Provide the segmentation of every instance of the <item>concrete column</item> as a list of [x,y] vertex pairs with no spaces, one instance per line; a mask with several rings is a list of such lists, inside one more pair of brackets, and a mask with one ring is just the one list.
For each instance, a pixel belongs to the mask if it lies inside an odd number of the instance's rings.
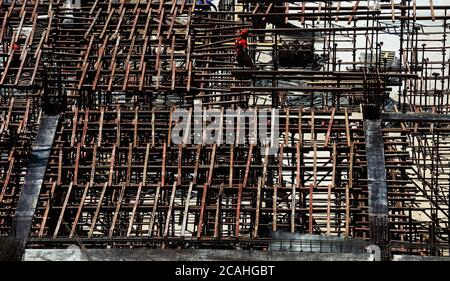
[[44,115],[41,119],[35,142],[33,146],[23,187],[20,194],[15,214],[14,223],[15,229],[13,235],[18,242],[19,240],[24,248],[28,238],[35,210],[37,204],[45,174],[47,165],[54,139],[59,119],[59,115],[51,115],[53,116]]
[[387,197],[387,185],[383,137],[380,119],[370,120],[372,119],[364,119],[364,127],[366,144],[368,184],[369,233],[371,241],[376,245],[380,247],[382,254],[382,259],[385,260],[390,259],[389,242],[388,204]]

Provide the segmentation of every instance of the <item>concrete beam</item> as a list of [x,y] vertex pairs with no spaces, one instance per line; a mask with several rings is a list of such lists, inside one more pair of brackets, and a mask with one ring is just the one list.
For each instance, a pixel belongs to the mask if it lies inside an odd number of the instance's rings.
[[59,115],[44,115],[41,120],[36,139],[32,149],[30,160],[25,178],[24,184],[19,198],[15,215],[15,230],[14,237],[25,242],[28,237],[32,222],[33,217],[41,189],[42,184],[45,174],[49,156],[53,143],[59,118]]
[[427,122],[436,122],[441,121],[446,122],[450,122],[450,115],[445,114],[427,113],[383,113],[382,112],[381,117],[383,121],[409,121],[420,122],[418,121]]
[[364,119],[364,128],[366,144],[367,161],[368,185],[369,235],[372,242],[381,248],[382,254],[382,259],[390,259],[390,254],[387,248],[389,237],[388,214],[387,185],[384,148],[381,120],[374,120]]
[[192,249],[182,249],[178,250],[168,249],[89,249],[81,251],[77,246],[69,249],[27,249],[25,252],[24,260],[29,261],[107,261],[374,261],[374,254],[326,253],[319,253],[297,252],[273,251],[243,250]]

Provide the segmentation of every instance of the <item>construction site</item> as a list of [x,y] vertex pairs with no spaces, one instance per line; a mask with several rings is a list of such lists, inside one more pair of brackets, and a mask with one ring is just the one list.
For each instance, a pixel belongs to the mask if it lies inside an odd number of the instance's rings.
[[450,260],[450,2],[446,0],[326,1],[183,0],[0,0],[0,260],[385,260]]

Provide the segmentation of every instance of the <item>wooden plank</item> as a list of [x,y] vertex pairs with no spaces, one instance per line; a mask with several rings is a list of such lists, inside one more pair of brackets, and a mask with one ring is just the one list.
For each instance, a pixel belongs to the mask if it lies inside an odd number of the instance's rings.
[[187,89],[186,87],[186,90],[188,92],[190,92],[191,85],[192,75],[192,61],[189,61],[188,64],[189,65],[188,70]]
[[[144,60],[146,53],[147,55],[148,38],[150,37],[146,36],[145,35],[144,43],[142,49],[142,50],[139,66],[139,70],[142,70],[144,65]],[[146,71],[142,72],[145,73],[145,72]]]
[[148,143],[146,147],[145,158],[144,162],[143,175],[143,183],[144,187],[146,185],[147,177],[147,172],[149,157],[150,148],[150,144]]
[[332,127],[336,110],[336,109],[337,108],[333,107],[330,118],[328,127],[324,144],[324,148],[328,147],[328,146],[330,139]]
[[349,181],[347,185],[346,186],[345,192],[346,208],[346,214],[345,233],[345,237],[349,237],[350,235],[350,192],[349,192],[352,187],[353,177],[353,162],[354,144],[352,143],[350,148],[350,152],[349,159],[350,157],[349,163],[350,167],[349,168]]
[[200,159],[201,150],[202,146],[201,145],[197,145],[197,148],[195,160],[195,164],[193,176],[193,183],[196,184],[198,175],[198,171],[200,162],[199,163]]
[[80,89],[82,85],[89,63],[88,59],[90,55],[90,52],[92,49],[93,44],[94,40],[94,36],[91,36],[88,46],[84,55],[83,61],[81,65],[83,66],[83,73],[81,76],[80,81],[78,85],[78,89]]
[[[44,234],[46,224],[51,205],[52,200],[53,200],[55,188],[56,188],[57,182],[53,182],[50,192],[49,198],[48,198],[43,216],[42,221],[40,225],[40,229],[38,235],[38,237],[42,237]],[[0,201],[1,203],[1,198]]]
[[79,166],[80,154],[81,144],[79,143],[77,143],[76,150],[76,155],[74,171],[73,178],[73,182],[75,186],[79,183],[77,183],[78,179],[78,172]]
[[138,20],[141,10],[142,9],[138,8],[136,13],[135,14],[135,18],[134,18],[130,34],[128,40],[131,40],[134,35],[134,34]]
[[70,182],[68,189],[66,193],[65,199],[59,216],[57,224],[54,231],[53,238],[55,238],[58,236],[59,230],[63,220],[65,211],[67,207],[68,203],[71,193],[73,185],[73,182]]
[[[107,91],[111,91],[112,89],[113,84],[115,75],[116,67],[116,60],[118,51],[120,44],[120,42],[121,36],[117,37],[115,45],[113,49],[112,59],[111,60],[109,68],[110,72],[110,77],[108,85]],[[129,64],[124,64],[127,65]]]
[[99,0],[95,0],[94,4],[93,4],[89,13],[89,14],[93,14],[93,12],[94,12]]
[[[176,74],[176,61],[174,60],[175,44],[175,37],[174,35],[172,39],[171,52],[170,62],[171,64],[171,73],[172,71],[171,80],[171,90],[173,91],[175,90]],[[188,120],[190,120],[189,118]],[[188,123],[190,123],[189,121]]]
[[349,121],[348,112],[347,108],[344,109],[345,117],[346,134],[347,144],[349,148],[351,145],[351,139],[350,130]]
[[221,184],[219,189],[219,193],[217,198],[216,207],[216,211],[214,225],[214,238],[219,238],[220,234],[220,220],[221,202],[222,198],[224,189],[224,185],[222,184]]
[[146,13],[148,13],[152,11],[151,7],[152,5],[153,0],[147,0],[147,6],[145,12]]
[[[170,39],[171,35],[174,39],[175,38],[174,34],[172,34],[174,24],[177,17],[172,12],[172,18],[166,38],[169,39]],[[175,8],[175,13],[177,9],[178,8]]]
[[147,64],[145,61],[142,66],[141,77],[140,75],[139,86],[139,91],[143,91],[144,83],[146,77],[145,72],[146,74]]
[[236,215],[235,232],[235,237],[238,238],[239,238],[240,222],[240,215],[242,194],[242,190],[243,188],[242,184],[239,184],[237,200]]
[[119,196],[114,213],[113,218],[110,229],[109,228],[109,233],[108,237],[111,238],[112,238],[117,220],[120,210],[126,187],[126,186],[125,182],[122,186]]
[[138,124],[139,116],[138,118],[139,110],[139,106],[136,106],[135,111],[135,117],[133,121],[134,128],[133,141],[133,147],[137,147],[138,131]]
[[[152,15],[152,11],[151,9],[148,11],[146,11],[147,15],[147,17],[143,33],[142,32],[142,36],[149,37],[151,37],[151,23]],[[143,49],[143,52],[146,52],[146,49]],[[149,30],[150,27],[150,31]]]
[[34,81],[37,73],[40,62],[42,50],[38,50],[40,51],[36,51],[35,55],[37,55],[37,58],[33,72],[31,77],[29,86],[30,86],[34,85]]
[[243,185],[243,188],[245,188],[247,184],[248,176],[250,170],[251,162],[253,154],[253,150],[254,144],[250,144],[248,152],[247,160],[246,164],[246,168],[242,185]]
[[131,67],[131,60],[130,62],[131,56],[135,47],[135,43],[136,37],[133,37],[129,46],[127,57],[125,63],[126,68],[125,77],[122,88],[123,91],[126,91],[128,85],[129,75]]
[[292,185],[291,200],[291,220],[290,224],[291,228],[291,233],[295,233],[295,217],[296,199],[296,185]]
[[105,23],[102,31],[100,35],[99,39],[102,39],[104,36],[109,25],[109,23],[114,13],[115,8],[112,8],[109,12],[108,16]]
[[300,171],[301,163],[301,152],[300,145],[298,142],[296,145],[296,184],[295,184],[298,189],[302,187],[301,182],[301,174],[300,176],[301,170]]
[[184,212],[183,211],[183,216],[181,232],[181,237],[184,237],[187,223],[189,207],[191,196],[191,194],[193,186],[193,182],[191,182],[189,186],[188,191],[186,196]]
[[175,107],[172,107],[170,108],[169,123],[167,137],[167,143],[170,147],[171,143],[171,131],[173,124],[172,125],[173,121],[173,112],[175,109]]
[[309,227],[309,234],[313,234],[313,191],[314,185],[312,184],[310,184],[309,191],[309,217],[308,221]]
[[62,172],[62,166],[63,160],[62,162],[63,156],[63,148],[61,145],[59,148],[58,166],[58,171],[57,182],[58,186],[61,186]]
[[29,48],[25,48],[23,54],[23,58],[21,58],[21,62],[15,79],[14,81],[14,85],[17,86],[19,82],[19,79],[21,76],[24,65],[26,61],[25,57],[27,56]]
[[435,19],[435,11],[434,7],[433,0],[429,0],[430,9],[431,13],[432,20],[434,23]]
[[317,185],[317,142],[315,141],[313,141],[313,184],[315,188]]
[[0,203],[1,203],[3,199],[6,192],[6,190],[8,186],[10,179],[13,167],[14,167],[15,161],[14,162],[15,158],[13,156],[11,160],[11,162],[10,160],[8,171],[7,171],[5,179],[3,185],[2,190],[0,194]]
[[230,144],[230,160],[229,177],[229,188],[232,188],[233,184],[234,165],[234,145],[232,144]]
[[[102,11],[102,8],[100,8],[97,12],[88,29],[85,33],[84,35],[84,39],[86,39],[88,37],[92,30]],[[91,14],[92,16],[92,13]]]
[[153,207],[150,219],[149,229],[148,230],[148,234],[149,236],[153,236],[153,230],[155,219],[158,203],[160,193],[161,185],[162,185],[161,182],[158,182],[154,200]]
[[283,163],[284,145],[282,144],[280,144],[279,156],[278,163],[278,183],[280,187],[282,187],[284,186],[283,179]]
[[178,164],[177,175],[177,181],[181,186],[182,180],[181,182],[182,170],[182,148],[183,148],[182,144],[179,144],[178,147],[178,156],[177,160]]
[[192,113],[192,108],[189,108],[187,120],[185,130],[185,132],[183,136],[183,147],[187,145],[190,140],[190,136],[189,132],[191,131],[191,127]]
[[[49,19],[48,24],[46,29],[47,31],[51,30],[52,23],[53,19],[53,15],[54,13],[52,9],[51,11],[49,6],[48,19]],[[46,32],[44,42],[47,43],[48,43],[48,39],[50,32]]]
[[121,106],[119,105],[117,105],[116,110],[116,145],[120,147],[121,143]]
[[269,146],[268,143],[265,147],[264,159],[262,175],[262,186],[265,186],[266,184],[266,179],[268,163],[269,150]]
[[164,6],[164,2],[166,1],[160,1],[160,4],[158,9],[158,13],[161,14],[162,12],[162,10],[163,12],[165,8],[162,6]]
[[260,176],[258,179],[257,191],[256,204],[255,223],[253,235],[253,238],[257,238],[258,237],[259,223],[260,216],[261,200],[261,186],[262,180]]
[[72,228],[70,233],[69,238],[72,238],[76,231],[76,229],[79,219],[81,215],[82,210],[84,206],[84,204],[88,191],[90,184],[91,183],[87,183],[84,188],[81,200],[79,204],[77,212],[73,223]]
[[89,230],[88,237],[89,238],[91,238],[93,234],[94,229],[100,212],[104,196],[105,196],[106,190],[108,186],[108,184],[106,181],[103,186],[99,200],[97,204],[96,210]]
[[256,13],[260,6],[260,4],[261,3],[257,2],[255,7],[252,12],[253,15],[256,14]]
[[211,184],[213,174],[215,159],[216,149],[217,145],[215,144],[214,143],[211,154],[211,159],[208,174],[207,185],[210,186]]
[[84,148],[85,146],[86,136],[88,128],[89,114],[89,109],[88,107],[85,111],[84,122],[82,134],[81,143]]
[[131,180],[132,166],[133,151],[133,147],[131,143],[129,145],[127,164],[126,182],[126,185],[129,186]]
[[90,186],[93,186],[95,177],[96,164],[97,150],[97,146],[94,142],[93,152],[91,168],[90,181]]
[[279,186],[275,185],[273,187],[273,209],[272,216],[273,214],[272,230],[273,232],[277,231],[277,189],[278,187]]
[[0,31],[0,42],[3,42],[3,34],[5,34],[5,29],[7,25],[8,17],[5,15],[3,18],[2,27]]
[[285,19],[285,24],[288,24],[288,21],[289,19],[287,15],[289,14],[289,2],[285,2],[285,9],[284,13],[286,14]]
[[289,146],[289,108],[286,109],[285,120],[285,135],[284,144],[287,146]]
[[155,69],[157,71],[156,84],[156,90],[160,89],[159,88],[161,77],[161,72],[162,68],[161,65],[162,63],[160,58],[162,37],[160,37],[158,45],[158,51],[156,56]]
[[155,147],[155,109],[153,106],[152,111],[152,117],[151,121],[152,133],[152,147]]
[[98,138],[97,146],[100,147],[101,147],[102,141],[102,132],[103,128],[104,114],[104,107],[101,107],[100,110],[100,119],[99,123]]
[[110,165],[109,176],[108,185],[110,186],[112,185],[112,181],[114,172],[115,156],[116,152],[116,144],[113,144],[113,147],[111,156]]
[[203,190],[202,194],[200,211],[199,220],[197,231],[197,238],[200,238],[202,233],[204,221],[204,216],[206,200],[208,188],[208,184],[205,183],[203,186]]
[[105,37],[105,39],[99,50],[99,53],[98,58],[95,64],[94,63],[94,68],[96,72],[93,83],[92,88],[92,90],[96,91],[97,89],[97,85],[101,72],[103,63],[102,65],[102,63],[103,57],[105,53],[106,48],[108,39],[109,38],[107,34]]
[[176,191],[177,181],[175,181],[173,185],[170,199],[168,211],[166,216],[166,220],[164,230],[163,237],[167,237],[169,232],[169,228],[171,220],[172,215],[172,211],[174,203]]
[[332,157],[333,161],[332,176],[332,181],[331,185],[328,185],[327,204],[327,233],[328,237],[331,233],[331,229],[330,231],[331,225],[330,219],[331,213],[331,189],[336,187],[335,186],[336,171],[337,163],[337,147],[335,142],[333,145],[333,152]]
[[166,154],[167,146],[165,142],[163,145],[163,154],[162,161],[161,178],[161,184],[163,188],[165,187],[165,183],[166,165]]
[[76,110],[74,114],[74,115],[72,123],[72,128],[71,141],[70,146],[73,147],[75,146],[76,136],[77,127],[78,121],[78,110]]
[[128,86],[129,74],[130,74],[131,62],[128,62],[126,65],[125,77],[124,82],[122,88],[123,91],[126,91]]
[[159,23],[156,36],[162,38],[161,29],[162,31],[162,25],[164,21],[164,18],[165,8],[163,8],[160,14]]
[[326,224],[326,235],[329,236],[331,235],[331,223],[330,219],[331,215],[331,194],[332,184],[328,184],[327,195],[327,207]]
[[178,8],[177,5],[177,0],[172,0],[172,6],[170,10],[170,14],[173,15],[175,14],[176,16],[176,9]]
[[189,65],[191,62],[190,55],[191,57],[191,36],[188,36],[187,39],[187,45],[185,53],[186,57],[186,59],[185,70],[189,71]]
[[391,0],[391,10],[392,18],[392,22],[395,22],[395,0]]
[[302,121],[302,115],[303,109],[301,108],[299,109],[298,118],[298,132],[299,138],[298,143],[303,144],[303,138]]

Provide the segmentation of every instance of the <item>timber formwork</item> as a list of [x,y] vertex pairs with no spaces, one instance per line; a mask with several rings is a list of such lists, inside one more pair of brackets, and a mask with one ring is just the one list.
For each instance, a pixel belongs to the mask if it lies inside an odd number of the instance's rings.
[[[196,1],[81,1],[81,6],[70,6],[64,1],[0,1],[0,60],[1,122],[0,235],[12,234],[14,212],[23,182],[45,95],[64,97],[65,110],[61,115],[31,227],[28,247],[64,247],[74,243],[84,247],[221,248],[269,249],[272,232],[279,231],[370,240],[367,164],[363,109],[366,104],[374,105],[382,111],[398,113],[399,119],[381,119],[387,184],[388,232],[392,252],[428,255],[449,255],[450,120],[445,119],[448,113],[450,76],[448,42],[450,5],[423,1],[398,0],[379,3],[375,8],[365,1],[222,1],[218,11]],[[279,151],[268,156],[263,143],[229,144],[223,138],[219,144],[173,144],[171,130],[177,123],[173,115],[176,108],[185,108],[192,114],[194,102],[200,100],[207,109],[247,108],[259,112],[269,107],[279,108]],[[284,44],[297,41],[314,42],[315,64],[283,68],[277,59]],[[234,41],[240,28],[250,28],[249,46],[254,68],[240,68],[235,61]],[[419,113],[443,116],[442,120],[408,119],[402,113]],[[19,49],[11,48],[15,42],[21,43]]]

